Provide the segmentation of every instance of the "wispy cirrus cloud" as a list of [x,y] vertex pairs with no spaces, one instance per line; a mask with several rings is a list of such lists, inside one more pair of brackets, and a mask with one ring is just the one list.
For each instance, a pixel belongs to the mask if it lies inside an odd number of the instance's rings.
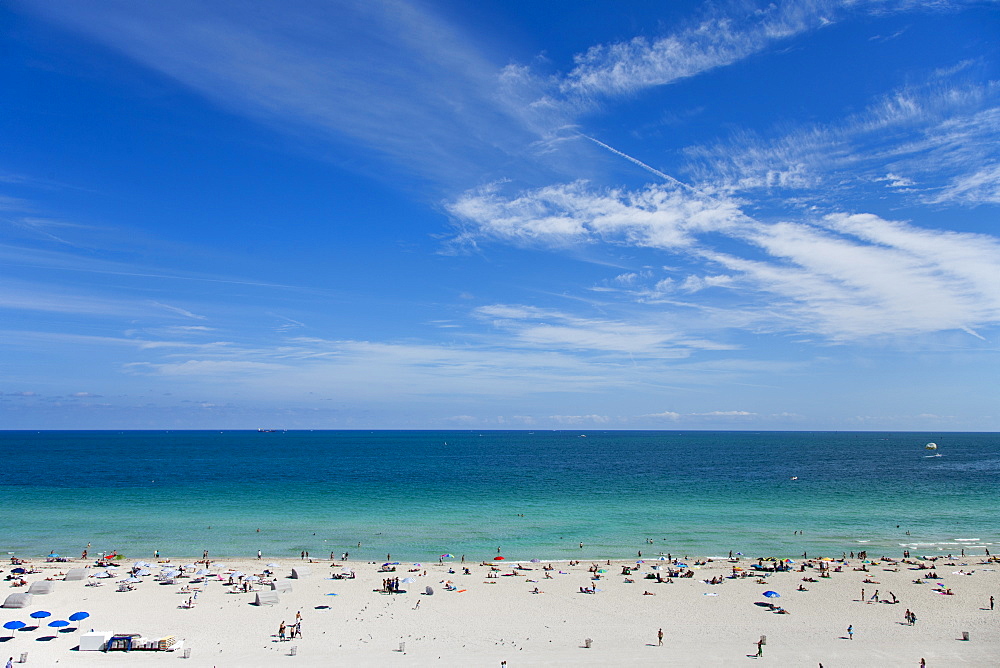
[[[903,335],[1000,325],[1000,239],[987,235],[929,230],[867,214],[838,214],[789,222],[763,223],[743,214],[735,202],[665,186],[650,186],[638,192],[609,189],[600,190],[578,183],[524,192],[505,198],[495,192],[469,193],[449,209],[460,221],[463,236],[502,239],[551,247],[600,241],[623,246],[651,248],[701,263],[706,275],[674,281],[647,274],[651,292],[695,291],[709,284],[743,299],[743,314],[756,305],[755,325],[775,331],[807,332],[839,341],[882,335]],[[747,253],[735,254],[731,243],[721,242],[719,237],[747,244]]]
[[862,112],[848,116],[839,122],[804,126],[769,137],[745,130],[734,131],[727,139],[708,145],[690,146],[685,151],[689,163],[682,169],[706,189],[766,198],[768,191],[781,198],[790,194],[820,204],[849,195],[864,196],[872,182],[900,192],[910,192],[914,202],[974,204],[993,201],[997,191],[997,167],[1000,151],[994,139],[1000,132],[1000,87],[990,84],[948,84],[936,79],[923,85],[902,87],[875,100]]
[[518,151],[535,138],[524,127],[518,112],[497,97],[498,76],[502,66],[489,61],[472,42],[424,6],[400,0],[372,3],[359,0],[282,2],[261,0],[249,12],[245,3],[225,0],[210,3],[182,0],[168,4],[102,0],[84,6],[74,2],[26,3],[25,8],[94,38],[194,90],[225,109],[258,120],[284,132],[322,136],[325,140],[355,142],[439,183],[465,181],[486,156],[501,160],[507,151]]
[[695,337],[680,331],[661,321],[640,322],[602,318],[584,318],[555,310],[521,306],[496,304],[477,308],[473,313],[478,317],[490,321],[494,327],[514,337],[508,344],[540,349],[605,354],[628,355],[632,358],[653,358],[674,359],[686,357],[696,350],[732,350],[734,346]]
[[677,31],[651,40],[644,37],[637,37],[625,42],[596,45],[576,57],[575,67],[561,80],[560,88],[565,93],[590,97],[627,95],[644,88],[665,85],[720,67],[729,65],[794,35],[828,25],[850,3],[813,0],[768,5],[758,8],[749,8],[745,5],[731,5]]

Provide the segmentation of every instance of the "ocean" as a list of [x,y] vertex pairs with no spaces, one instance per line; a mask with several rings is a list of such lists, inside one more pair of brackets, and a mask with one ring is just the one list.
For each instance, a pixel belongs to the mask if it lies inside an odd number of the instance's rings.
[[[659,555],[725,556],[731,551],[751,556],[834,556],[866,549],[870,555],[937,554],[985,551],[1000,543],[1000,528],[995,521],[1000,463],[1000,434],[969,433],[566,431],[90,431],[0,431],[0,550],[28,558],[55,552],[76,558],[89,543],[91,555],[114,550],[129,557],[200,556],[205,549],[214,557],[298,557],[303,550],[320,559],[349,552],[351,559],[421,562],[449,553],[475,562],[501,555],[508,559],[601,559]],[[935,452],[924,448],[930,440],[940,445]]]

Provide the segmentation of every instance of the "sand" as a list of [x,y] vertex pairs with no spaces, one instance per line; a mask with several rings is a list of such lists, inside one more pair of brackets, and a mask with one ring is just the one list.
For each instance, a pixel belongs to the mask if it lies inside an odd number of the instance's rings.
[[[331,666],[499,666],[630,665],[721,666],[756,663],[777,666],[917,666],[923,657],[929,666],[991,666],[1000,662],[1000,610],[989,611],[989,595],[1000,596],[1000,565],[978,557],[940,559],[933,565],[939,577],[924,584],[912,584],[922,574],[907,564],[869,563],[867,572],[852,570],[862,562],[851,560],[829,578],[819,578],[817,569],[769,574],[762,585],[752,576],[710,585],[703,580],[730,575],[733,564],[721,559],[694,568],[694,577],[663,584],[643,577],[664,562],[645,561],[627,583],[621,568],[636,561],[595,562],[605,570],[593,595],[578,590],[593,584],[590,560],[575,566],[553,561],[552,579],[545,579],[544,563],[523,564],[531,569],[487,579],[492,564],[470,564],[467,576],[458,562],[398,565],[396,573],[379,573],[380,564],[347,561],[358,577],[340,580],[329,579],[343,567],[327,561],[310,564],[311,574],[296,580],[285,579],[303,561],[266,559],[219,560],[246,573],[262,573],[266,563],[277,563],[278,581],[291,583],[293,589],[272,606],[253,606],[254,593],[229,593],[230,587],[216,579],[203,585],[194,608],[182,607],[191,595],[145,576],[132,592],[117,592],[117,577],[98,587],[56,579],[53,593],[35,597],[30,608],[0,610],[0,624],[14,619],[31,623],[29,613],[40,609],[53,612],[38,630],[13,632],[13,638],[0,642],[1,659],[27,652],[29,664],[37,666]],[[77,652],[80,633],[92,630],[180,637],[191,651],[187,660],[181,652]],[[56,632],[44,623],[65,618],[80,609],[92,614],[74,632]],[[297,611],[302,611],[302,638],[281,642],[276,636],[280,621],[292,625]],[[30,584],[84,563],[34,563],[41,573],[26,576]],[[385,577],[415,578],[400,595],[376,592]],[[899,604],[859,601],[862,588],[869,598],[877,589],[884,600],[895,594]],[[919,618],[913,627],[904,623],[904,610],[911,609]],[[761,659],[754,657],[761,634],[767,638]],[[769,601],[790,611],[779,615],[763,605]],[[936,592],[938,581],[952,590],[953,596]],[[500,562],[501,573],[511,573],[514,563]],[[779,591],[781,598],[763,598],[766,590]],[[457,591],[446,591],[443,580],[454,581]],[[4,585],[3,596],[23,590]],[[657,630],[664,629],[663,646],[657,645]],[[136,560],[124,560],[120,569],[123,573]],[[847,638],[847,625],[853,625],[853,640]],[[428,585],[434,588],[433,596],[422,594]],[[174,566],[193,561],[173,559]]]

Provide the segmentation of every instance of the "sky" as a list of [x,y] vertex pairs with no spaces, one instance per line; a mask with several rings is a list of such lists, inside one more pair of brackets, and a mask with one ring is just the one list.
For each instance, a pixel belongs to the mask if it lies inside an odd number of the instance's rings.
[[660,429],[1000,431],[1000,3],[910,0],[755,2],[620,1],[198,0],[140,3],[129,0],[16,0],[0,5],[0,429]]

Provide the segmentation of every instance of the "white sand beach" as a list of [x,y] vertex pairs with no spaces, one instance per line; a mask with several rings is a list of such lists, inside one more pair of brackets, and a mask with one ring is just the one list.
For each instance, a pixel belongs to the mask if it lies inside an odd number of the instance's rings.
[[[228,577],[182,578],[166,585],[144,575],[131,591],[117,591],[135,559],[118,561],[120,577],[65,582],[60,575],[85,563],[32,563],[39,572],[24,576],[29,583],[53,578],[52,593],[36,596],[26,609],[0,609],[0,624],[17,619],[32,624],[31,611],[51,611],[36,630],[4,631],[0,658],[27,656],[28,664],[38,666],[330,666],[484,666],[639,665],[714,666],[749,664],[784,666],[920,666],[985,666],[996,665],[1000,656],[1000,610],[990,611],[990,595],[1000,595],[1000,565],[981,557],[943,558],[927,563],[938,577],[930,579],[913,564],[881,561],[864,565],[856,559],[829,562],[829,577],[821,577],[817,561],[791,564],[793,571],[731,578],[733,565],[748,569],[757,562],[717,560],[696,566],[694,560],[685,560],[694,576],[660,583],[646,575],[668,576],[664,561],[601,561],[525,563],[523,571],[510,562],[400,564],[393,573],[378,572],[382,564],[274,559],[220,559],[227,568],[210,567],[212,572],[262,573],[270,562],[278,583],[292,585],[276,605],[252,605],[257,592],[271,592],[270,586],[257,586],[255,592],[232,593]],[[191,656],[184,660],[183,651],[77,651],[81,634],[91,630],[138,634],[154,639],[171,634],[183,641]],[[46,624],[84,610],[91,615],[64,633]],[[293,626],[301,611],[302,637],[281,641],[277,636],[280,622]],[[388,577],[414,579],[399,586],[405,593],[376,592]],[[168,563],[149,560],[152,572],[193,561],[174,558]],[[306,566],[312,571],[299,579],[287,579],[293,569]],[[357,574],[354,579],[330,579],[347,567]],[[27,591],[4,581],[3,595]],[[906,609],[918,616],[913,626],[903,621]],[[787,615],[770,610],[768,603],[785,608]],[[594,565],[607,572],[592,580]],[[767,636],[758,659],[757,640]],[[764,598],[764,591],[776,591],[781,597]],[[199,592],[192,608],[185,605],[195,592]],[[596,594],[579,591],[596,584]],[[881,602],[870,601],[877,589]]]

